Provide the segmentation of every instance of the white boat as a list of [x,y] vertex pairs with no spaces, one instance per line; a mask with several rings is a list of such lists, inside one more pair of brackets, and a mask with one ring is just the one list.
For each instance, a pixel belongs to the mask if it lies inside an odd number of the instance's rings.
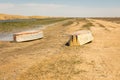
[[14,33],[13,37],[15,42],[20,42],[33,40],[43,38],[43,31],[38,30],[34,30],[32,31],[27,31],[16,33]]
[[69,46],[72,46],[83,45],[92,41],[93,41],[93,36],[91,32],[92,31],[86,30],[80,30],[82,31],[78,31],[72,34],[70,39],[68,43]]

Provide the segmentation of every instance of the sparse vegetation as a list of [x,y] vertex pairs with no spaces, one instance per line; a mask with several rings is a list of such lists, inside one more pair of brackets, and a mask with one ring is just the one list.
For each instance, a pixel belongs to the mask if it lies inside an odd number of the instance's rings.
[[76,21],[85,21],[86,23],[86,18],[76,18]]
[[68,21],[67,23],[63,24],[63,26],[67,26],[72,24],[74,22],[72,21]]
[[97,23],[98,25],[108,31],[110,31],[106,28],[107,27],[99,23]]
[[120,18],[118,17],[114,18],[93,18],[96,19],[103,20],[113,22],[120,24]]
[[84,29],[88,29],[89,31],[91,27],[94,26],[91,22],[87,22],[86,24],[81,27]]
[[32,28],[36,25],[44,25],[53,23],[61,21],[67,20],[67,18],[49,18],[45,19],[38,19],[31,21],[33,20],[29,20],[17,22],[12,21],[14,22],[0,22],[0,32],[7,32],[12,31],[18,29],[22,29],[26,28],[24,29],[28,28]]
[[[48,28],[44,29],[45,38],[32,41],[19,43],[9,42],[0,42],[0,80],[119,80],[120,78],[120,58],[119,54],[120,44],[120,24],[109,22],[103,20],[85,19],[78,19],[80,18],[70,20],[60,18],[58,19],[40,19],[34,22],[29,21],[22,24],[26,28],[28,24],[29,26],[27,27],[31,27],[35,25],[53,23],[57,21],[55,20],[61,21],[63,21],[62,24],[61,22]],[[89,29],[92,31],[94,38],[93,42],[91,44],[87,44],[82,46],[74,46],[70,47],[64,45],[69,39],[70,36],[67,34],[71,34],[73,32],[78,31],[81,29]],[[12,28],[13,24],[4,23],[4,27],[9,28],[9,24]],[[16,27],[14,26],[13,28],[20,27],[17,25],[20,24],[20,26],[22,22],[19,23],[15,21]],[[112,32],[107,32],[103,29],[107,28]],[[69,21],[73,21],[73,25],[69,25],[72,22],[67,22]],[[62,25],[65,24],[70,26],[66,27]],[[4,28],[1,25],[0,26],[0,27]],[[90,26],[96,26],[94,27],[90,28],[92,27]],[[112,27],[110,26],[114,27],[116,28],[110,28]],[[66,20],[68,21],[64,21],[62,20]]]

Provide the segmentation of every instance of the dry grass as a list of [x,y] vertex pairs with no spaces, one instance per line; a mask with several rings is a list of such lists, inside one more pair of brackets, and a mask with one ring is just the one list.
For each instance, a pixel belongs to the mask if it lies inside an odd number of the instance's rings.
[[4,14],[0,14],[0,20],[6,20],[19,19],[34,19],[32,18],[36,19],[40,19],[49,18],[48,16],[27,16],[15,15]]
[[67,26],[73,24],[73,21],[68,21],[68,22],[62,25],[63,26]]
[[75,76],[85,71],[81,70],[78,70],[76,67],[76,65],[80,65],[82,63],[82,59],[79,55],[69,54],[59,54],[57,55],[56,55],[50,58],[45,59],[41,62],[36,65],[35,65],[29,69],[28,70],[28,71],[21,76],[20,80],[70,80],[74,77],[72,76]]
[[[78,20],[73,20],[73,24],[65,26],[62,25],[67,23],[67,21],[49,27],[44,30],[45,37],[42,39],[34,41],[21,43],[0,43],[1,47],[0,48],[0,80],[52,80],[120,80],[120,56],[119,52],[120,48],[120,34],[120,29],[119,24],[109,22],[100,20],[93,20],[89,19],[87,22],[86,19],[79,20],[81,19],[76,19]],[[90,28],[94,36],[94,41],[91,43],[83,46],[69,47],[65,46],[65,43],[69,40],[69,36],[65,34],[68,33],[74,32],[80,30],[85,24],[89,25],[89,26],[93,24],[95,26]],[[104,30],[104,26],[105,27],[111,31],[108,31]],[[97,24],[97,23],[101,24],[101,26]],[[88,24],[89,22],[88,21],[92,23]]]
[[83,29],[87,29],[90,30],[92,26],[93,27],[94,26],[91,22],[87,22],[86,24],[82,26]]
[[99,23],[97,23],[98,25],[108,31],[110,30],[107,28],[105,28],[107,27]]
[[120,17],[115,17],[117,18],[95,18],[95,19],[108,21],[113,22],[120,24]]

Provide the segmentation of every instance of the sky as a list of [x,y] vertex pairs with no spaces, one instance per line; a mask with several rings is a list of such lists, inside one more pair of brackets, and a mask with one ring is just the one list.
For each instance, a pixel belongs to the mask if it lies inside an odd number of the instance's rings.
[[0,13],[12,14],[23,15],[33,15],[50,16],[56,16],[73,17],[120,17],[120,0],[0,0]]

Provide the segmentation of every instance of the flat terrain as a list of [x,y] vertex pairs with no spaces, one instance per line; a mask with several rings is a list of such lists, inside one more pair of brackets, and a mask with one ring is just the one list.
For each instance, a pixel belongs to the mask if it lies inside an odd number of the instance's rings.
[[[68,20],[62,21],[54,25],[47,27],[44,31],[45,38],[37,40],[28,42],[17,43],[13,42],[0,42],[0,80],[120,80],[120,24],[115,23],[110,21],[97,19],[72,19]],[[91,43],[81,46],[77,46],[69,47],[65,45],[68,40],[69,40],[70,36],[70,34],[76,31],[82,30],[83,29],[87,29],[91,30],[94,37],[94,41]]]

